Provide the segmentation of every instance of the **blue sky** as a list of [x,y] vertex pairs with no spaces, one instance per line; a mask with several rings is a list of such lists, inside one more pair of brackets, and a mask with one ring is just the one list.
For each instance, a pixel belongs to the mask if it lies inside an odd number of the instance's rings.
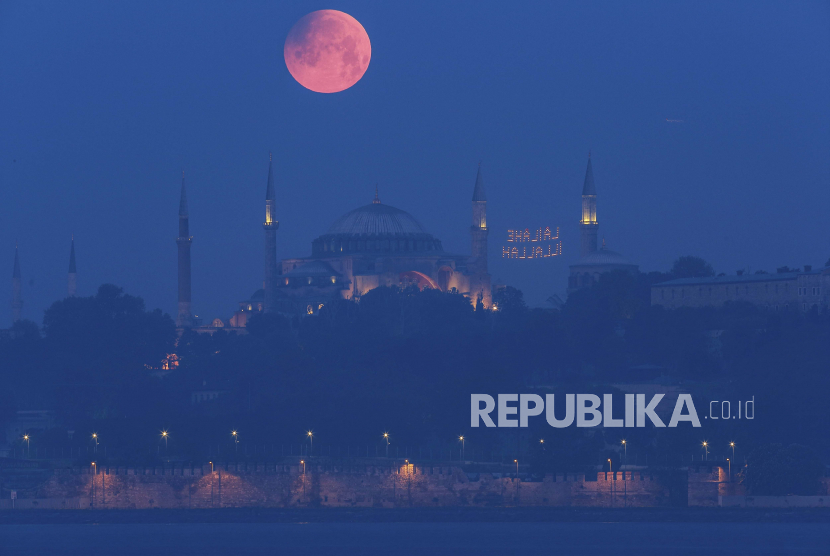
[[[699,254],[723,272],[823,264],[830,256],[830,8],[826,2],[355,2],[32,2],[0,3],[0,269],[7,266],[9,293],[14,245],[18,240],[24,277],[25,316],[40,323],[43,310],[64,294],[70,235],[75,233],[80,294],[92,294],[101,283],[112,282],[171,313],[175,311],[177,209],[181,169],[186,171],[191,217],[194,310],[203,318],[226,317],[262,283],[264,195],[269,151],[274,152],[278,191],[278,255],[288,257],[310,255],[310,243],[340,215],[371,200],[376,182],[382,201],[410,212],[452,252],[469,252],[470,201],[477,163],[481,161],[489,198],[490,254],[493,277],[522,289],[532,305],[565,293],[567,266],[578,258],[579,197],[589,149],[593,152],[601,238],[647,270],[665,270],[678,255]],[[287,31],[305,13],[323,8],[343,10],[361,22],[372,40],[372,61],[363,79],[346,92],[329,95],[313,93],[296,84],[285,67],[281,51]],[[538,261],[505,261],[499,257],[509,227],[560,226],[564,255]],[[10,320],[9,303],[0,303],[0,323]]]

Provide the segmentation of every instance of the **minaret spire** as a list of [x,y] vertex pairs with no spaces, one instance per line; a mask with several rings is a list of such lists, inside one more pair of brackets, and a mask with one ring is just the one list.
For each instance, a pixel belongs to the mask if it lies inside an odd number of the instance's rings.
[[491,290],[490,277],[488,270],[488,238],[489,232],[486,215],[487,200],[483,180],[480,161],[479,162],[472,199],[471,254],[468,270],[475,276],[471,282],[471,295],[475,291],[476,304],[480,299],[486,309],[490,307],[492,294]]
[[73,297],[76,295],[77,289],[77,278],[76,263],[74,243],[74,233],[71,239],[70,254],[68,274],[67,290],[68,296]]
[[278,275],[276,247],[276,232],[279,226],[279,222],[276,218],[275,188],[273,172],[273,163],[272,154],[269,152],[269,163],[266,193],[266,213],[263,227],[265,234],[265,277],[263,285],[265,294],[264,299],[264,311],[271,312],[276,311],[276,292]]
[[11,306],[12,310],[12,324],[22,319],[22,310],[23,306],[21,273],[18,250],[18,246],[16,243],[15,248],[12,283],[12,302]]
[[182,170],[182,177],[179,210],[179,229],[176,241],[178,248],[178,312],[176,322],[177,328],[187,328],[196,325],[192,314],[191,297],[191,251],[192,238],[189,233],[189,217],[184,175]]
[[597,239],[598,227],[596,211],[596,199],[597,197],[593,174],[591,157],[589,151],[589,157],[587,165],[582,194],[582,217],[580,222],[581,236],[581,257],[597,250]]

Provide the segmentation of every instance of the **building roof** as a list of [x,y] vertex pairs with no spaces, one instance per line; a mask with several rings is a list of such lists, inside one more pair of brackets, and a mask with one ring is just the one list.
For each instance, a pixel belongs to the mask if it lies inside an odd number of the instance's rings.
[[713,285],[739,283],[746,283],[795,280],[799,275],[814,274],[820,274],[826,269],[821,268],[808,271],[799,271],[775,273],[714,276],[703,277],[681,278],[658,283],[652,286],[673,286],[696,285]]
[[588,253],[571,266],[607,266],[612,265],[637,266],[619,253],[613,251],[605,248]]
[[589,156],[583,188],[582,195],[596,195],[596,191],[594,181],[591,159],[589,154]]
[[188,216],[188,207],[186,194],[185,185],[184,171],[182,171],[182,181],[180,198],[179,215],[180,217],[184,217]]
[[18,248],[16,244],[15,249],[13,269],[13,278],[20,278],[21,276],[19,259],[18,252]]
[[267,182],[266,197],[266,201],[270,200],[274,200],[275,196],[275,190],[273,173],[272,162],[272,157],[273,156],[269,155],[269,165]]
[[76,261],[74,245],[74,236],[71,241],[70,255],[69,268],[68,273],[72,274],[76,273]]
[[323,261],[311,261],[290,270],[282,275],[282,277],[323,277],[340,276],[340,273],[335,270],[327,263]]
[[420,223],[407,212],[379,202],[375,202],[371,204],[362,206],[347,213],[334,222],[327,231],[327,235],[348,235],[352,236],[387,235],[420,235],[428,233]]
[[477,202],[487,202],[481,171],[481,167],[479,163],[479,165],[475,183],[474,190],[472,201]]

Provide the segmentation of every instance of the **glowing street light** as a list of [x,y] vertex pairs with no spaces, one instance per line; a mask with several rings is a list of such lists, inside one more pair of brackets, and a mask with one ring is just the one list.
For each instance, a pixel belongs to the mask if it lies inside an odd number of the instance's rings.
[[732,458],[734,461],[735,457],[735,442],[733,441],[732,440],[729,444],[729,445],[732,449],[732,454],[733,454]]
[[164,429],[161,433],[161,437],[164,439],[165,443],[165,448],[167,454],[168,446],[168,441],[169,435],[167,431],[165,430]]
[[624,438],[621,442],[624,448],[624,462],[627,466],[627,443],[625,439]]
[[27,433],[23,436],[23,440],[26,441],[27,445],[27,457],[31,456],[30,455],[30,437]]
[[313,454],[313,431],[309,430],[306,434],[310,441],[310,445],[309,456],[310,458]]
[[92,438],[95,442],[95,445],[94,452],[97,453],[97,449],[99,442],[97,433],[92,433]]
[[388,459],[389,455],[389,446],[390,442],[389,438],[389,434],[390,433],[386,432],[382,435],[386,442],[386,456]]
[[708,443],[707,441],[703,441],[702,446],[704,447],[705,451],[705,460],[708,461]]
[[239,444],[238,435],[238,431],[234,430],[232,430],[231,435],[233,439],[235,446],[235,453],[238,454],[238,442]]
[[209,463],[211,467],[211,474],[215,473],[214,472],[214,465],[212,461],[209,461]]
[[459,440],[462,444],[462,450],[461,454],[462,456],[462,460],[466,459],[465,458],[465,438],[462,434],[462,436],[459,436]]
[[729,468],[729,473],[728,478],[729,476],[729,480],[731,483],[731,462],[730,458],[727,458],[727,460]]

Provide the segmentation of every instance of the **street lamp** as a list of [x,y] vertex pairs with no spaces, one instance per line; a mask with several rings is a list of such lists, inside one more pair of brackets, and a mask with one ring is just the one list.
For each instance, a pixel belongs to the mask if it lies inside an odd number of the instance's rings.
[[731,481],[731,462],[730,458],[727,458],[728,465],[729,471],[729,475],[728,475],[730,483]]
[[164,439],[165,443],[165,448],[167,454],[168,448],[168,438],[169,436],[167,431],[165,430],[164,429],[161,433],[161,437]]
[[27,434],[23,436],[23,440],[25,440],[27,444],[27,457],[31,456],[30,455],[30,436]]
[[733,441],[732,440],[729,444],[729,445],[732,449],[733,456],[732,458],[734,461],[735,455],[735,442]]
[[215,473],[214,472],[214,465],[212,461],[209,461],[209,463],[211,467],[211,474]]
[[309,456],[310,458],[313,454],[313,431],[309,430],[308,432],[307,430],[307,437],[308,437],[310,441],[310,445]]
[[459,440],[462,444],[462,450],[461,454],[462,456],[462,460],[466,459],[465,458],[464,452],[465,454],[465,438],[462,434],[462,436],[459,436]]
[[704,447],[705,451],[705,460],[708,461],[708,442],[704,441],[703,440],[702,446]]
[[92,438],[95,442],[95,445],[94,452],[97,453],[97,449],[99,442],[97,433],[92,433]]
[[386,432],[382,435],[386,442],[386,456],[388,459],[389,455],[389,446],[390,442],[389,438],[389,434],[390,433]]
[[303,466],[302,480],[303,486],[303,496],[305,499],[305,462],[306,461],[302,460],[300,462]]
[[518,469],[519,471],[518,460],[514,458],[514,463],[516,463],[516,491],[517,503],[518,505],[519,486]]
[[627,465],[627,443],[625,439],[624,438],[621,442],[624,448],[624,464]]

